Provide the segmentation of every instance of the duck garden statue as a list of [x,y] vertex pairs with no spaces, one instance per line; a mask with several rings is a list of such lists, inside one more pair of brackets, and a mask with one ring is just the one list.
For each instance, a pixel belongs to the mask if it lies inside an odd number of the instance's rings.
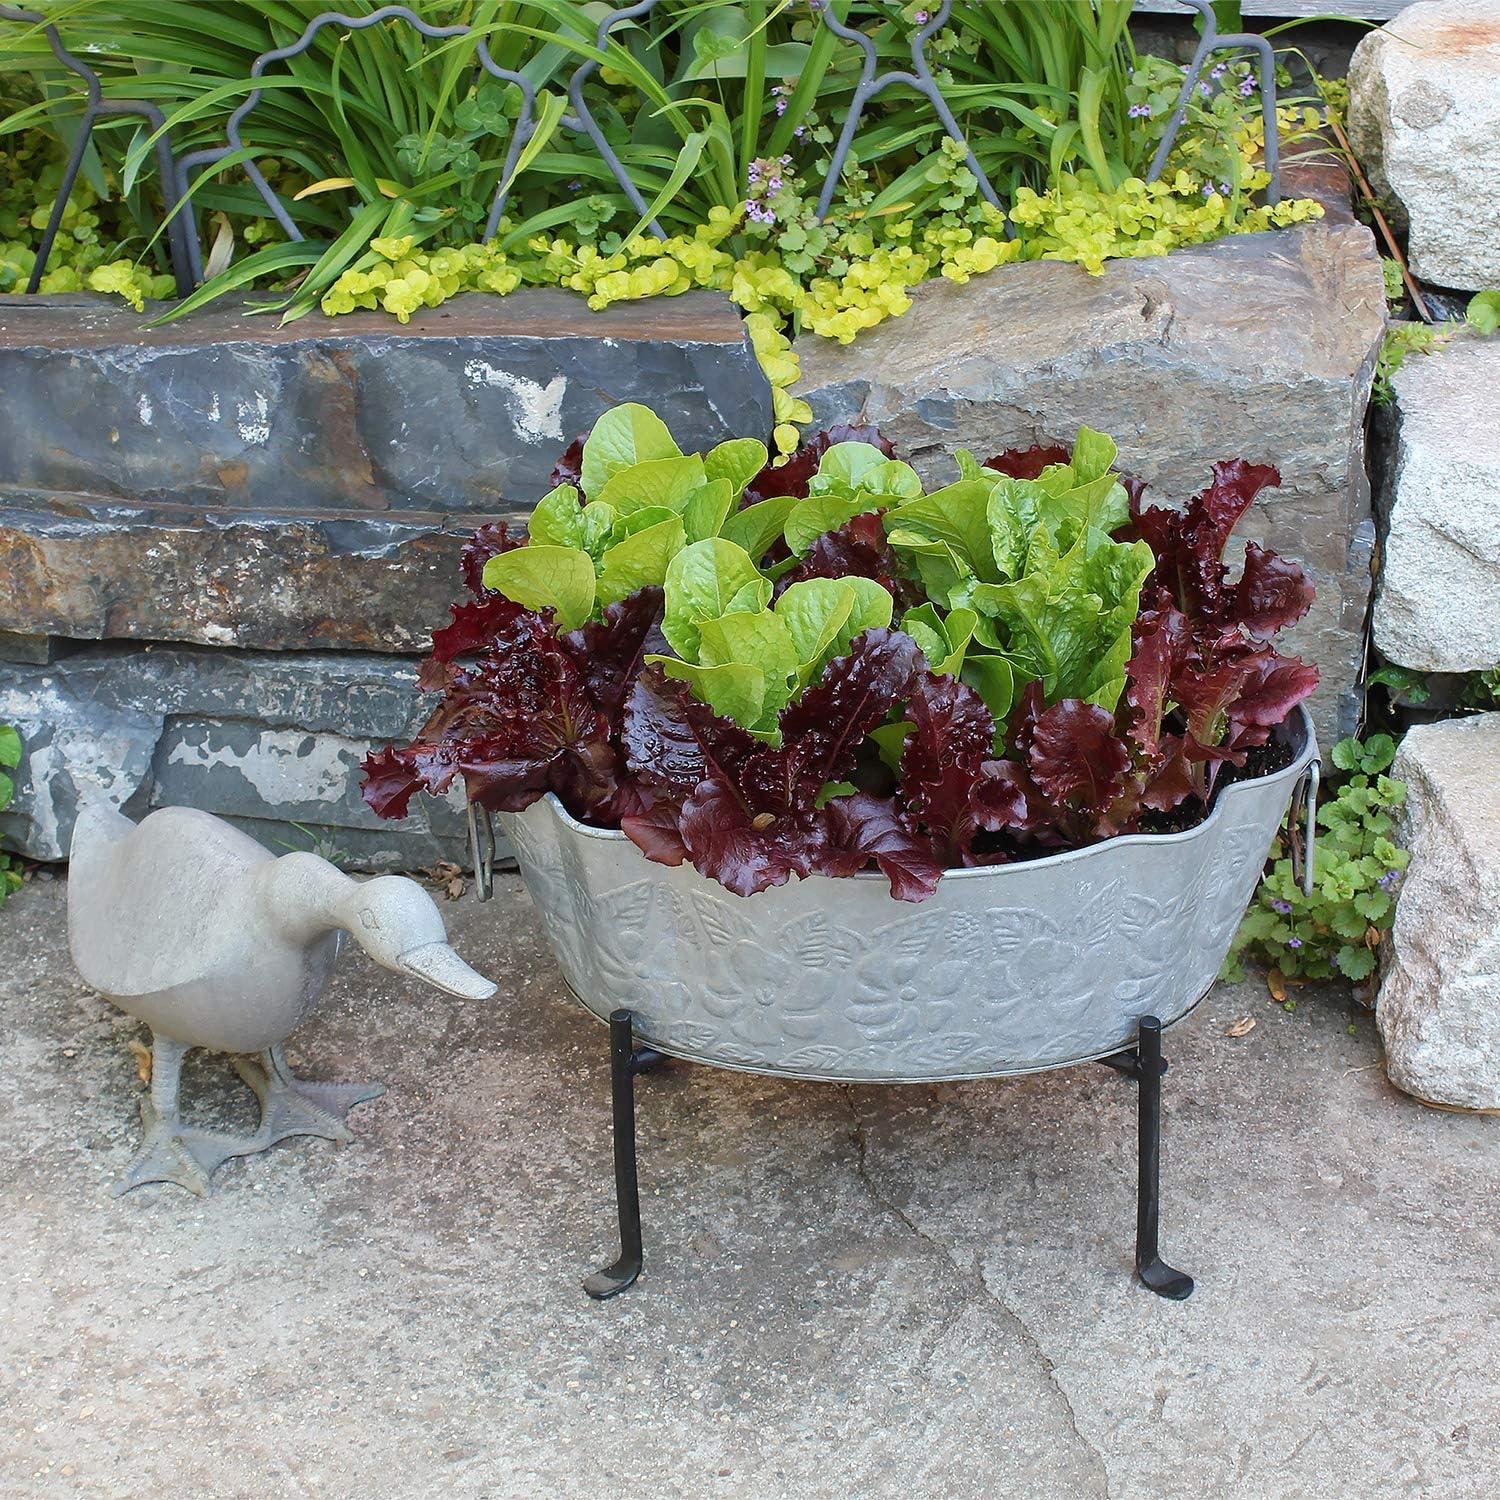
[[[154,1034],[150,1094],[141,1102],[145,1139],[116,1189],[119,1193],[149,1182],[171,1182],[206,1196],[213,1171],[228,1158],[259,1152],[290,1135],[314,1135],[338,1141],[353,1139],[344,1119],[352,1106],[384,1093],[381,1086],[310,1084],[291,1075],[281,1043],[308,1015],[330,981],[346,933],[383,968],[424,981],[459,999],[488,1000],[497,987],[464,963],[448,944],[444,922],[432,898],[414,881],[397,875],[357,881],[314,853],[294,852],[278,858],[237,828],[203,811],[170,806],[153,812],[137,824],[97,800],[80,810],[72,840],[68,884],[68,929],[72,958],[83,979],[122,1010],[144,1022]],[[226,1053],[260,1101],[260,1128],[249,1136],[218,1134],[186,1126],[178,1112],[182,1057],[193,1046]]]

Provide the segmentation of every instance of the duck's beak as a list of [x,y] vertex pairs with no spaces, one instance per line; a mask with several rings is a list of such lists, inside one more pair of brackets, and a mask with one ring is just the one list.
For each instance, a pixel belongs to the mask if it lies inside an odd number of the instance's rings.
[[495,995],[498,987],[468,966],[447,943],[432,942],[403,953],[396,961],[400,969],[455,997],[476,1000],[487,1000]]

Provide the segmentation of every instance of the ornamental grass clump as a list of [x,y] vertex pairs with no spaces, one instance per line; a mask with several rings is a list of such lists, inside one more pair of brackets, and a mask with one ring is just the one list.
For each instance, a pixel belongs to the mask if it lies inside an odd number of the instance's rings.
[[701,454],[685,454],[651,410],[631,403],[611,410],[563,455],[522,536],[502,525],[481,528],[464,552],[462,572],[472,596],[435,635],[420,680],[441,702],[413,744],[367,757],[364,798],[381,815],[401,817],[418,789],[439,795],[461,779],[472,802],[513,812],[552,792],[575,818],[622,830],[650,860],[694,868],[742,896],[800,877],[882,871],[898,900],[924,900],[947,869],[1033,858],[1126,833],[1188,827],[1204,816],[1224,775],[1254,774],[1275,729],[1317,685],[1317,668],[1274,650],[1273,636],[1307,612],[1314,593],[1303,569],[1251,543],[1239,578],[1231,580],[1222,555],[1232,528],[1277,471],[1235,459],[1214,466],[1211,484],[1180,511],[1143,505],[1140,487],[1117,474],[1115,442],[1084,426],[1072,448],[1012,449],[981,462],[959,450],[955,480],[931,490],[875,430],[845,426],[818,435],[776,466],[759,439],[735,438]]

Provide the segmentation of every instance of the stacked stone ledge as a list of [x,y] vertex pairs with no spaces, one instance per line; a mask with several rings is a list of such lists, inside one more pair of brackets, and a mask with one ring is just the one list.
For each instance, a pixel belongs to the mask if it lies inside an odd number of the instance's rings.
[[1393,220],[1408,231],[1410,263],[1419,278],[1439,286],[1474,292],[1500,285],[1500,7],[1492,0],[1419,0],[1361,41],[1349,65],[1349,139]]
[[880,426],[929,482],[953,476],[952,450],[966,446],[981,460],[997,450],[1036,443],[1071,443],[1080,423],[1107,432],[1119,442],[1121,468],[1146,482],[1156,503],[1181,503],[1208,483],[1213,461],[1236,457],[1279,467],[1283,484],[1264,493],[1238,528],[1232,549],[1253,540],[1304,563],[1319,593],[1310,615],[1289,634],[1289,648],[1319,665],[1324,681],[1310,705],[1324,744],[1352,730],[1358,719],[1374,533],[1365,463],[1365,410],[1385,321],[1382,274],[1372,235],[1350,215],[1343,175],[1320,176],[1304,167],[1288,170],[1286,191],[1324,198],[1326,219],[1296,229],[1235,236],[1159,258],[1112,261],[1094,278],[1071,265],[1041,261],[1009,267],[961,286],[939,280],[916,289],[911,311],[843,346],[801,337],[802,393],[820,423],[857,418]]
[[416,688],[416,660],[462,590],[457,565],[462,544],[478,523],[522,516],[543,492],[558,452],[611,404],[642,399],[663,412],[683,443],[698,447],[772,427],[770,391],[732,305],[707,292],[594,314],[574,295],[530,290],[504,299],[465,295],[401,327],[383,315],[305,320],[285,329],[237,310],[205,314],[158,330],[101,297],[0,298],[0,575],[0,723],[15,723],[25,741],[17,799],[0,821],[5,846],[44,861],[65,858],[79,800],[98,793],[136,817],[158,805],[193,805],[232,819],[279,853],[319,841],[356,869],[414,869],[465,856],[462,797],[417,798],[406,821],[384,823],[360,801],[358,764],[370,746],[409,737],[431,709]]
[[1500,1111],[1500,712],[1415,727],[1405,736],[1391,773],[1405,782],[1409,791],[1402,836],[1412,856],[1400,893],[1377,1003],[1377,1019],[1386,1048],[1389,1076],[1399,1087],[1428,1102],[1466,1109]]
[[1500,373],[1500,337],[1484,338],[1463,331],[1434,353],[1409,355],[1394,378],[1395,402],[1388,419],[1387,460],[1377,499],[1382,539],[1377,593],[1373,613],[1373,640],[1384,656],[1400,665],[1423,672],[1462,673],[1490,669],[1500,662],[1500,422],[1496,418]]

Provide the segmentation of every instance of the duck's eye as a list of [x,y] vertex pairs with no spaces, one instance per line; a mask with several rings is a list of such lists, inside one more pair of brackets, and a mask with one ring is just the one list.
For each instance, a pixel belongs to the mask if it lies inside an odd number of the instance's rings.
[[378,919],[374,913],[368,910],[364,910],[360,912],[360,921],[362,926],[368,930],[372,930],[377,929],[380,925]]

